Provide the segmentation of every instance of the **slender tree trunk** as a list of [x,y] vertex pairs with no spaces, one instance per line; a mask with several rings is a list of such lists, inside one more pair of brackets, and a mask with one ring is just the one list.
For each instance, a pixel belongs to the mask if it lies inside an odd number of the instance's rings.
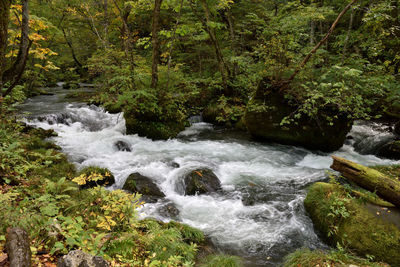
[[122,10],[119,6],[116,0],[113,0],[114,5],[117,9],[120,17],[123,23],[122,32],[122,36],[124,40],[123,43],[125,55],[128,58],[130,66],[130,72],[132,83],[134,83],[134,70],[135,66],[133,53],[132,40],[132,34],[128,24],[128,19],[133,6],[129,5],[126,5],[124,9]]
[[6,70],[3,75],[3,82],[11,81],[11,84],[3,95],[4,96],[10,94],[13,88],[17,85],[21,78],[26,65],[27,60],[30,47],[32,43],[29,39],[29,0],[22,0],[22,13],[21,34],[21,38],[20,42],[19,51],[15,62],[10,69]]
[[11,4],[11,0],[3,0],[1,1],[0,2],[0,95],[1,95],[3,87],[3,76],[5,65],[5,56],[8,38],[8,28],[10,8]]
[[151,86],[152,88],[156,88],[158,83],[158,72],[159,56],[160,58],[159,51],[159,41],[158,34],[159,30],[160,12],[161,8],[162,0],[155,0],[154,3],[153,17],[152,26],[152,73]]
[[315,43],[315,24],[314,20],[311,20],[310,25],[310,45],[314,45]]
[[104,40],[106,48],[109,46],[109,42],[108,37],[109,26],[110,22],[109,21],[108,4],[108,0],[104,0],[103,4],[104,12]]
[[78,59],[75,53],[75,51],[73,47],[72,42],[69,40],[65,30],[62,26],[61,29],[63,33],[64,38],[67,44],[71,51],[72,56],[74,60],[80,71],[82,70],[83,66]]
[[[234,25],[231,11],[229,8],[226,12],[226,15],[228,23],[229,29],[229,33],[231,41],[231,48],[232,52],[234,55],[235,56],[237,55],[236,42],[236,38],[234,29]],[[233,75],[236,76],[239,71],[239,68],[237,62],[235,61],[233,65]]]
[[169,88],[170,78],[170,72],[172,57],[172,53],[176,37],[176,31],[181,17],[183,5],[183,0],[181,0],[180,5],[180,7],[177,19],[174,27],[173,32],[170,48],[169,50],[168,61],[167,77],[166,90],[170,89]]
[[342,56],[342,65],[344,62],[347,50],[348,43],[350,38],[351,31],[353,26],[354,16],[354,8],[352,8],[351,11],[350,19],[348,29],[344,43],[343,51]]
[[210,39],[213,44],[218,62],[219,69],[221,74],[223,86],[225,91],[225,94],[228,96],[232,95],[231,91],[228,87],[228,78],[232,76],[231,75],[230,71],[224,60],[222,52],[218,41],[216,35],[214,28],[210,27],[211,21],[211,13],[207,4],[206,0],[201,0],[201,2],[203,9],[205,13],[205,17],[206,21],[205,22],[202,18],[201,21],[203,25],[210,37]]
[[351,7],[357,0],[352,0],[342,11],[331,26],[328,32],[322,40],[313,48],[296,69],[290,78],[286,81],[284,86],[281,87],[281,91],[285,90],[290,83],[304,67],[310,59],[316,52],[328,39],[333,32],[337,25],[340,20],[343,16]]

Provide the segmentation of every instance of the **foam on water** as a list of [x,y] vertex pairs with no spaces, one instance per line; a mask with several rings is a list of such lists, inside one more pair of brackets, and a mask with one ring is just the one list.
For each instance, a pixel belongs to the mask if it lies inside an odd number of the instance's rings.
[[[180,220],[202,230],[208,235],[221,251],[236,254],[248,258],[247,266],[275,266],[281,261],[283,256],[303,246],[314,248],[321,248],[325,247],[315,233],[311,222],[306,215],[302,204],[306,193],[305,187],[311,183],[325,178],[325,171],[331,164],[330,154],[311,152],[302,148],[272,144],[265,144],[254,142],[249,139],[224,138],[224,133],[215,133],[212,125],[201,122],[195,123],[180,134],[179,138],[165,141],[154,141],[134,135],[125,135],[125,124],[122,114],[108,114],[101,108],[79,104],[65,104],[55,113],[40,116],[36,110],[36,118],[31,118],[29,123],[46,129],[53,129],[60,135],[53,139],[78,167],[93,165],[109,168],[116,177],[116,184],[109,189],[121,188],[129,174],[138,172],[153,179],[165,194],[167,199],[173,202],[180,211]],[[206,167],[214,171],[221,181],[224,191],[220,194],[193,196],[182,196],[178,189],[184,175],[192,169]],[[335,154],[363,164],[390,164],[394,161],[380,159],[371,155],[362,155],[355,151],[353,144],[358,140],[345,145]],[[170,219],[158,214],[157,204],[144,204],[140,211],[141,217],[150,216],[165,220]],[[371,128],[366,125],[354,126],[351,134],[355,139],[361,136],[370,136]],[[119,151],[115,145],[120,140],[129,145],[131,152]],[[172,166],[172,162],[179,163],[179,169]],[[35,105],[33,98],[28,109]],[[43,101],[39,98],[38,105],[42,105]]]

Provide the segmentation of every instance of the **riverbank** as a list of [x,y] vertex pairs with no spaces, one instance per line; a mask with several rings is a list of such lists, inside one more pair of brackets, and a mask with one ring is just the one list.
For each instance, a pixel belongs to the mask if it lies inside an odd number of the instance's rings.
[[2,115],[0,130],[0,179],[1,202],[0,213],[0,252],[1,264],[6,264],[7,257],[4,251],[7,229],[14,227],[25,229],[29,235],[32,254],[32,265],[37,266],[55,266],[60,257],[72,250],[79,249],[87,253],[103,257],[114,266],[181,266],[194,264],[197,252],[203,248],[204,236],[202,232],[184,224],[176,223],[164,223],[154,220],[139,220],[137,208],[143,204],[138,201],[139,196],[126,193],[120,190],[108,191],[100,187],[82,190],[71,180],[78,175],[73,164],[69,163],[65,155],[61,153],[60,147],[45,139],[57,135],[54,131],[33,128]]

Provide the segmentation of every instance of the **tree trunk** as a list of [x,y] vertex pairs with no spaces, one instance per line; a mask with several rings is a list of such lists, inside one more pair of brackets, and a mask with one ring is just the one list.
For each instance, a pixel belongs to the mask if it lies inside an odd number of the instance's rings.
[[[223,88],[224,86],[225,94],[228,96],[232,95],[231,91],[228,87],[228,79],[231,75],[230,71],[224,60],[222,52],[217,39],[215,31],[212,27],[208,26],[211,24],[211,13],[210,11],[206,0],[201,0],[201,2],[203,9],[205,13],[205,21],[198,15],[197,15],[203,26],[209,35],[211,41],[214,47],[218,63],[219,70],[222,78]],[[194,12],[195,12],[192,2],[191,3],[191,7]]]
[[152,31],[152,73],[151,86],[152,88],[156,88],[158,83],[158,72],[159,56],[160,58],[159,51],[159,41],[158,34],[159,30],[160,12],[161,8],[162,0],[155,0],[154,8],[153,12]]
[[16,60],[10,69],[6,70],[3,75],[3,82],[11,82],[11,85],[7,89],[3,96],[10,94],[13,88],[17,85],[21,78],[26,65],[29,50],[31,45],[31,41],[29,39],[29,0],[23,0],[22,11],[21,37],[18,55]]
[[342,56],[342,64],[344,63],[345,55],[346,57],[347,48],[350,37],[351,31],[353,26],[354,16],[354,8],[351,9],[351,14],[348,29],[344,43],[343,51]]
[[65,30],[62,26],[61,29],[63,33],[64,38],[67,44],[71,51],[72,56],[75,62],[79,69],[79,72],[81,73],[83,66],[78,59],[75,53],[75,51],[73,47],[72,42],[69,40]]
[[5,56],[8,38],[8,28],[10,8],[11,4],[11,0],[2,0],[0,3],[0,97],[2,92],[3,86],[3,81],[2,77],[4,72],[5,64]]
[[6,239],[6,244],[5,248],[8,255],[9,261],[9,267],[31,267],[31,256],[30,243],[28,235],[25,230],[18,228],[12,228],[7,230]]
[[333,160],[334,160],[331,168],[339,172],[346,178],[360,186],[372,192],[374,192],[383,199],[399,207],[400,207],[400,182],[394,180],[381,173],[378,171],[353,162],[336,156],[332,156]]

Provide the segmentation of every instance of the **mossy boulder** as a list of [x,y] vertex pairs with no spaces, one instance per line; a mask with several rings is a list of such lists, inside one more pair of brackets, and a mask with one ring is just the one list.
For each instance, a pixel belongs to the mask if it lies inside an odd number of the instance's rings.
[[346,138],[347,133],[351,130],[352,123],[345,114],[340,114],[333,109],[320,110],[318,116],[318,120],[314,119],[303,114],[301,117],[290,123],[282,125],[281,123],[283,119],[296,113],[298,106],[290,104],[283,94],[279,92],[276,88],[268,87],[269,85],[265,83],[261,83],[255,95],[248,105],[245,115],[245,122],[248,130],[252,136],[258,139],[291,145],[296,145],[315,150],[319,150],[329,152],[337,150],[341,148]]
[[364,257],[368,255],[373,255],[375,260],[386,262],[395,266],[400,266],[400,230],[394,224],[382,219],[379,213],[373,212],[368,207],[368,205],[354,198],[349,197],[348,192],[340,185],[319,182],[311,186],[304,202],[305,207],[314,224],[315,228],[325,237],[327,242],[334,246],[339,244]]
[[355,267],[360,266],[383,267],[387,267],[388,265],[384,263],[372,262],[367,259],[360,258],[354,255],[346,253],[342,251],[337,251],[333,250],[329,251],[315,250],[311,251],[310,249],[302,248],[304,249],[299,249],[285,257],[285,261],[282,267],[290,267],[323,266],[345,266],[349,267],[351,266]]
[[142,195],[142,200],[146,202],[153,203],[157,202],[158,200],[159,199],[165,197],[165,195],[158,187],[153,181],[151,178],[144,176],[139,173],[133,173],[127,178],[122,190],[126,190],[133,193],[138,193]]
[[381,157],[397,160],[400,160],[400,140],[396,140],[398,141],[393,141],[386,144],[382,147],[380,149],[378,152],[378,156]]
[[184,194],[187,195],[203,194],[220,191],[221,189],[221,185],[220,181],[216,175],[212,171],[208,169],[196,169],[187,174],[184,178]]
[[102,168],[95,166],[91,166],[83,168],[80,172],[79,172],[77,177],[72,180],[77,183],[80,187],[81,189],[85,189],[94,187],[99,186],[109,186],[115,183],[115,178],[113,174],[106,168]]
[[133,116],[130,116],[128,113],[124,114],[126,125],[126,134],[137,134],[140,136],[149,138],[153,140],[166,140],[170,138],[175,138],[179,133],[185,129],[185,125],[184,121],[169,121],[165,122],[157,121],[145,120],[139,119]]

